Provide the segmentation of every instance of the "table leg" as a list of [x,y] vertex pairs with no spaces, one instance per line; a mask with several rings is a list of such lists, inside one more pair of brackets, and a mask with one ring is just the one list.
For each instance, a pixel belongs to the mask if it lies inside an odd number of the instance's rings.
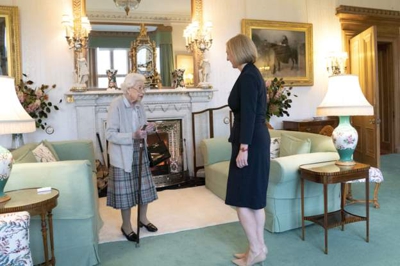
[[45,264],[46,266],[49,265],[48,254],[48,249],[47,232],[47,228],[45,216],[45,213],[41,213],[43,214],[40,214],[41,218],[41,227],[43,241],[44,253]]
[[366,242],[369,242],[369,170],[366,177],[365,183],[366,189],[365,187],[366,193]]
[[49,229],[50,239],[51,258],[51,265],[55,265],[54,245],[53,231],[52,214],[52,213],[53,212],[49,211],[47,216],[48,216]]
[[327,188],[327,184],[325,184],[323,185],[324,201],[324,221],[325,239],[325,254],[328,254],[328,221],[327,200],[328,194],[327,196],[328,191]]
[[346,188],[346,183],[341,183],[341,230],[344,231],[345,217],[344,211],[344,207],[346,203]]
[[302,230],[302,239],[304,242],[305,238],[305,230],[304,213],[304,179],[301,178],[300,180],[301,182],[301,214]]

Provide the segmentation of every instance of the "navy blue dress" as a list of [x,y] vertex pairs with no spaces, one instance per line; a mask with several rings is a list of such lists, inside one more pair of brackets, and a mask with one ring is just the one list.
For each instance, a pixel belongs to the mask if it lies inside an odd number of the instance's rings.
[[[232,152],[229,169],[226,198],[225,203],[232,206],[249,208],[254,209],[260,209],[266,207],[266,196],[269,178],[270,158],[270,137],[268,129],[265,123],[265,117],[267,105],[266,98],[266,90],[265,83],[257,67],[250,63],[245,65],[240,75],[236,81],[232,89],[228,100],[228,104],[234,115],[234,122],[229,139],[232,145]],[[248,144],[248,166],[239,169],[236,164],[236,158],[239,152],[240,144]]]

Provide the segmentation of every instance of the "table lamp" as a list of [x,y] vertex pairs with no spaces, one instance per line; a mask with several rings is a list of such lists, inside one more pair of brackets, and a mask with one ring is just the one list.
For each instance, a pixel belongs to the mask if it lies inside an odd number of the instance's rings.
[[350,123],[350,116],[368,116],[374,114],[373,106],[366,99],[361,89],[358,76],[354,75],[338,75],[334,76],[330,76],[328,82],[328,90],[322,102],[317,108],[317,115],[324,116],[339,116],[339,125],[334,130],[332,134],[333,143],[339,154],[340,158],[336,163],[338,165],[354,165],[353,154],[357,145],[358,139],[358,134],[356,130]]
[[[0,134],[18,134],[36,131],[35,120],[31,118],[21,105],[16,93],[14,78],[6,76],[0,76]],[[11,172],[13,159],[10,151],[0,145],[0,202],[8,201],[11,198],[3,192]]]

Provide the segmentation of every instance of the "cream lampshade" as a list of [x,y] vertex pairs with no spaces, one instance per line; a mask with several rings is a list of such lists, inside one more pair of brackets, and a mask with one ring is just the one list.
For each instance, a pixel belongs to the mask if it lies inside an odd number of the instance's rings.
[[[32,132],[36,130],[35,120],[31,118],[21,105],[18,99],[15,88],[14,78],[6,76],[0,76],[0,134],[8,134]],[[12,160],[13,160],[11,152],[0,145],[0,202],[8,201],[11,198],[4,193],[4,188],[11,172],[12,166]]]
[[339,126],[332,132],[332,137],[335,147],[339,153],[340,159],[336,164],[341,165],[354,165],[353,154],[358,142],[358,133],[351,125],[349,116],[368,116],[374,114],[373,106],[366,99],[361,89],[358,76],[354,75],[338,75],[329,77],[327,92],[322,102],[317,108],[317,115],[324,116],[339,116]]

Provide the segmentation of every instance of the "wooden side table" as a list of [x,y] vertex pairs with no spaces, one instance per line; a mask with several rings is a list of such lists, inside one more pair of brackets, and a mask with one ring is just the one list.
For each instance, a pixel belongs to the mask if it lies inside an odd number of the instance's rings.
[[330,119],[320,120],[295,120],[289,121],[287,120],[283,121],[283,130],[298,131],[312,133],[318,134],[324,126],[329,125],[330,125],[335,128],[338,124],[338,119],[336,118],[328,118]]
[[[38,194],[37,188],[27,188],[18,190],[8,191],[7,194],[12,198],[8,201],[0,204],[0,213],[6,213],[22,211],[28,211],[31,216],[40,215],[41,217],[41,227],[44,249],[45,265],[55,265],[54,246],[53,234],[52,213],[52,209],[57,206],[57,199],[59,195],[59,191],[56,189],[51,189],[49,193]],[[49,252],[47,235],[47,231],[46,214],[47,218],[49,227],[50,241],[51,259],[49,261]]]
[[[301,180],[301,198],[302,232],[302,239],[305,240],[305,220],[308,220],[322,226],[325,230],[325,253],[328,254],[328,229],[333,228],[341,225],[344,231],[344,224],[362,221],[366,221],[366,242],[369,242],[369,170],[370,166],[362,163],[357,163],[352,166],[339,166],[334,163],[336,162],[326,162],[324,163],[310,164],[300,166]],[[366,208],[366,216],[361,216],[350,213],[344,209],[346,199],[345,192],[345,185],[347,181],[355,180],[365,178]],[[323,184],[324,204],[324,213],[319,215],[307,216],[304,215],[304,180]],[[328,195],[327,185],[336,183],[341,183],[341,206],[340,210],[328,213],[328,203],[327,201]]]

